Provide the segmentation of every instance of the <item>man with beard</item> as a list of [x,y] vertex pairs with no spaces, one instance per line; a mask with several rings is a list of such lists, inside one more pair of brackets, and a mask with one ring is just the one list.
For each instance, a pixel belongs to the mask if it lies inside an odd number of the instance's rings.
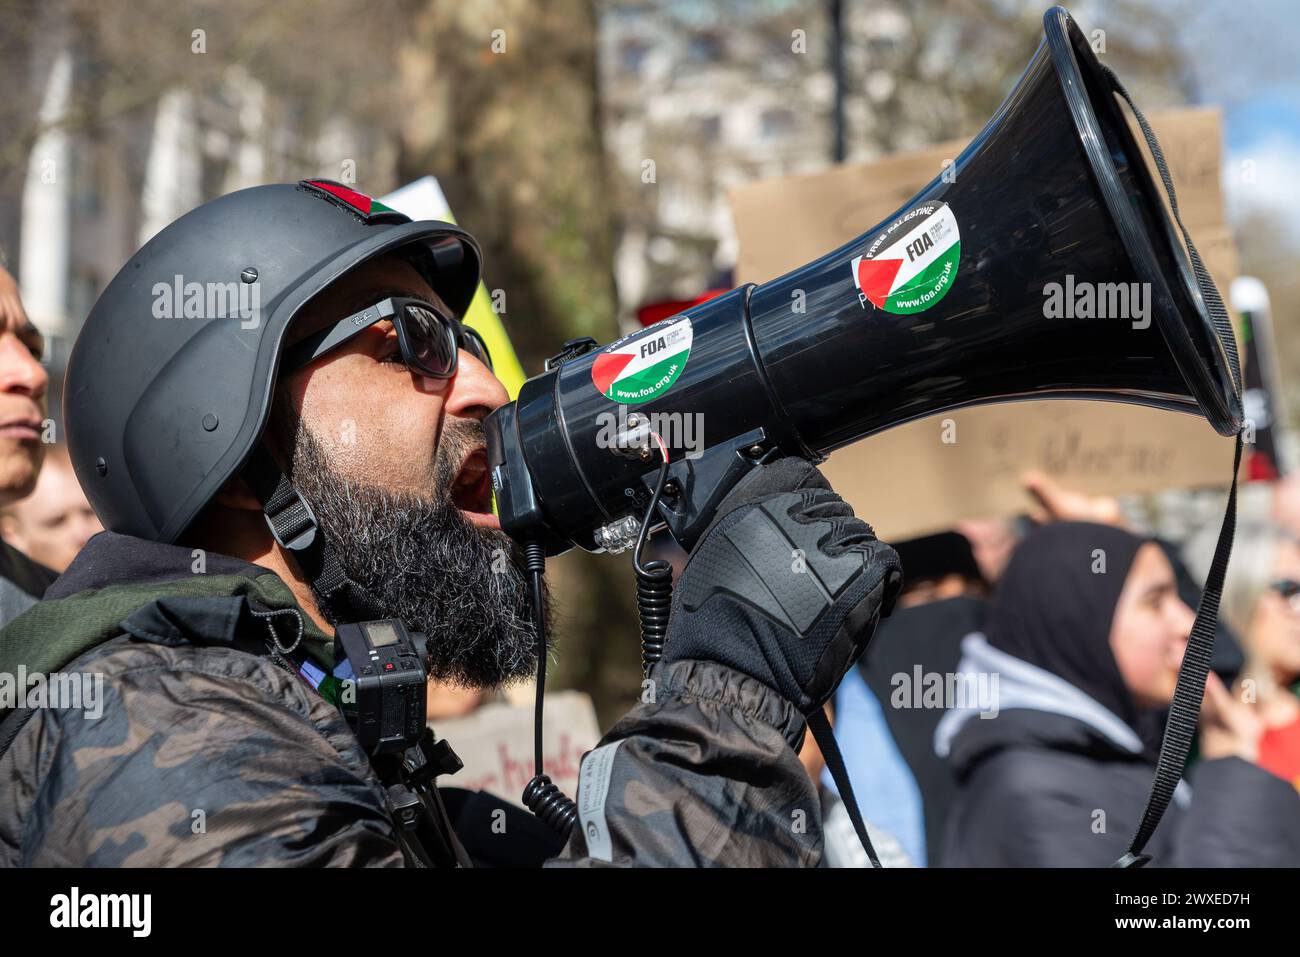
[[[459,321],[479,283],[479,249],[467,233],[441,222],[415,222],[336,182],[306,181],[232,193],[189,213],[155,237],[127,263],[93,309],[70,359],[65,398],[69,447],[79,477],[105,526],[42,601],[0,634],[0,671],[102,675],[102,690],[87,709],[0,700],[0,862],[10,865],[399,865],[409,849],[397,840],[388,795],[343,717],[330,635],[341,624],[393,618],[426,635],[429,676],[488,689],[528,675],[537,667],[537,632],[516,550],[493,515],[482,420],[508,399],[481,340]],[[570,864],[816,864],[821,853],[816,797],[796,755],[808,715],[819,711],[890,605],[901,581],[896,557],[804,461],[790,459],[754,471],[723,504],[682,578],[654,694],[633,709],[602,741],[601,832],[578,827],[559,859]],[[457,834],[473,844],[536,840],[527,826],[472,814],[456,821]],[[467,861],[443,813],[441,864]]]

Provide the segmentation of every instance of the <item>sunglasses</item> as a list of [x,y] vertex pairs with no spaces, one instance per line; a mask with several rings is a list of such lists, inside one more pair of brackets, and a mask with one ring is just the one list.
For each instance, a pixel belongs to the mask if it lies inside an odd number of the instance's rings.
[[1300,613],[1300,583],[1292,578],[1270,582],[1269,587],[1276,592],[1288,602],[1293,612]]
[[281,365],[282,372],[292,372],[305,367],[376,323],[387,320],[393,323],[403,361],[412,372],[438,379],[449,379],[456,373],[459,350],[464,349],[492,371],[492,363],[487,346],[479,334],[428,301],[406,297],[389,297],[310,336],[285,350]]

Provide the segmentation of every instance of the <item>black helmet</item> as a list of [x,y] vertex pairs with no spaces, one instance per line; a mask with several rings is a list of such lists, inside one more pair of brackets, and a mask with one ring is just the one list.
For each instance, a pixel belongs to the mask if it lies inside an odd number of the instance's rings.
[[161,231],[128,261],[97,301],[73,347],[66,375],[64,405],[69,450],[78,479],[106,529],[172,544],[255,449],[267,421],[284,333],[301,307],[329,284],[366,261],[398,249],[407,254],[458,317],[468,308],[479,282],[482,256],[473,237],[453,225],[436,221],[414,221],[368,197],[329,180],[247,188],[202,205]]

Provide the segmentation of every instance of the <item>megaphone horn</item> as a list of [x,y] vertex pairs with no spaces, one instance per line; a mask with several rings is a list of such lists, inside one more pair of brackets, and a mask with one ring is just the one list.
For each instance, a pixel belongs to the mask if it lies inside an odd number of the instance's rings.
[[[676,455],[658,514],[686,546],[708,524],[716,503],[757,458],[796,453],[817,460],[836,448],[911,419],[975,404],[1026,399],[1083,398],[1128,402],[1202,414],[1220,434],[1233,435],[1242,425],[1235,346],[1215,303],[1218,295],[1190,245],[1185,244],[1115,97],[1123,88],[1098,61],[1080,28],[1059,6],[1045,14],[1046,36],[1011,95],[955,162],[955,174],[940,175],[887,219],[819,259],[763,285],[748,285],[563,363],[524,384],[516,401],[488,417],[489,454],[502,527],[519,541],[540,542],[553,554],[574,543],[591,550],[629,546],[656,487],[658,458],[646,435],[687,416],[695,426],[690,459]],[[1173,190],[1151,137],[1161,176]]]

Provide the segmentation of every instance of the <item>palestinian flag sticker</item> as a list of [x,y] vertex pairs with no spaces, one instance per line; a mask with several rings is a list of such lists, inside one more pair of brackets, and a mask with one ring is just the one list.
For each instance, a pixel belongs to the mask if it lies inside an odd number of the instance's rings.
[[692,325],[689,316],[664,321],[608,346],[595,360],[591,368],[592,379],[598,391],[609,399],[622,404],[639,404],[655,398],[672,386],[685,367],[692,343]]
[[922,312],[939,302],[951,288],[956,277],[960,258],[960,235],[956,218],[948,204],[939,202],[921,205],[903,214],[875,239],[865,254],[854,258],[851,265],[854,282],[859,291],[860,303],[865,310],[867,302],[888,313],[906,315]]

